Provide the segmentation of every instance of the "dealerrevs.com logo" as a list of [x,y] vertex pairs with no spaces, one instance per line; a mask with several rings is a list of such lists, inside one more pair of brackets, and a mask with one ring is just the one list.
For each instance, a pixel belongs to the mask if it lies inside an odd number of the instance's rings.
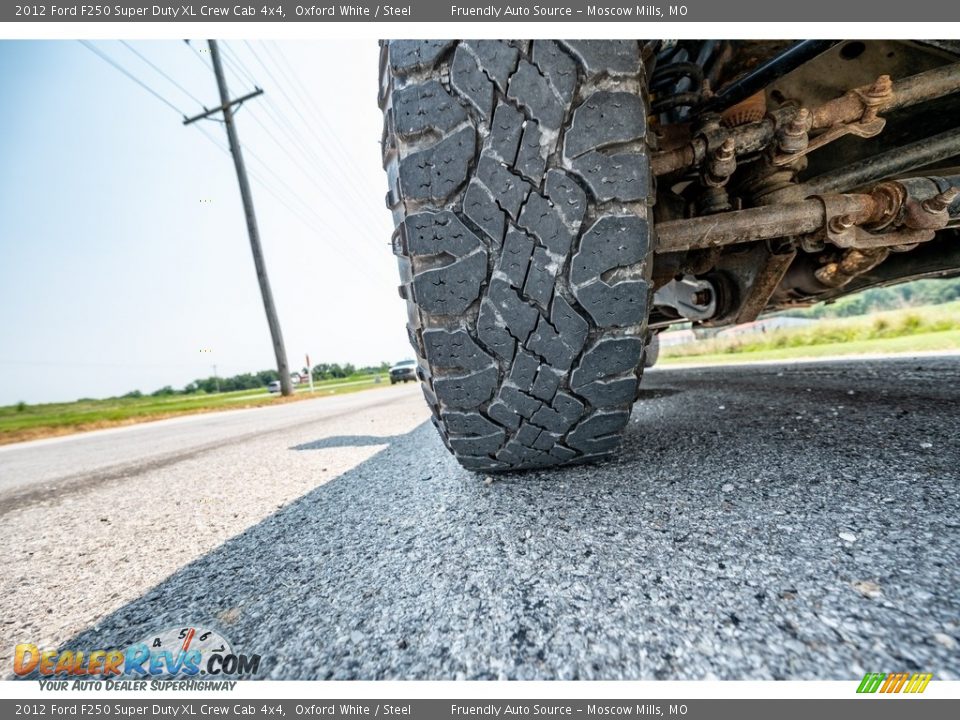
[[236,653],[230,643],[217,631],[199,627],[185,627],[168,629],[139,641],[122,650],[42,650],[34,644],[20,644],[16,646],[14,656],[14,674],[19,677],[41,679],[132,679],[173,678],[208,679],[257,675],[260,669],[261,655]]

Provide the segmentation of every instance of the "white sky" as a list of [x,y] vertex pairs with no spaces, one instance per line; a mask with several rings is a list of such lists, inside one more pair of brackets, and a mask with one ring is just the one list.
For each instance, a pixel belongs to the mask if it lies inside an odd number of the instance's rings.
[[[253,266],[232,161],[195,128],[182,126],[179,115],[76,41],[0,42],[0,246],[0,404],[97,397],[182,385],[217,368],[221,376],[276,367]],[[312,361],[370,364],[410,357],[395,260],[388,246],[393,224],[384,202],[386,181],[380,162],[381,115],[376,103],[378,46],[374,40],[296,42],[226,41],[228,78],[233,96],[249,92],[251,78],[267,92],[239,110],[238,127],[250,170],[265,255],[291,367],[300,368],[308,351]],[[181,40],[130,42],[131,46],[209,107],[217,101],[213,75]],[[96,46],[187,114],[202,111],[198,104],[118,41],[93,41]],[[222,124],[206,121],[202,127],[225,148]]]

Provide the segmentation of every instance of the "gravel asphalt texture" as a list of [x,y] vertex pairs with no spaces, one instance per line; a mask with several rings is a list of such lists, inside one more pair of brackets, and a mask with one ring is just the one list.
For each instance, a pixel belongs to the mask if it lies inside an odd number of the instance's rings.
[[[604,464],[486,479],[461,469],[447,453],[414,396],[392,405],[394,432],[369,419],[379,432],[360,434],[367,416],[323,430],[276,431],[267,451],[275,464],[351,446],[368,447],[368,455],[326,483],[311,478],[305,491],[198,556],[106,616],[83,619],[86,629],[74,635],[50,634],[58,643],[78,648],[123,646],[157,630],[191,624],[219,628],[238,651],[263,654],[261,677],[284,679],[858,679],[869,672],[925,671],[940,679],[960,679],[960,357],[716,367],[648,371],[618,459]],[[160,552],[144,509],[140,550],[126,565]],[[221,460],[243,478],[248,442],[224,448]],[[208,455],[193,457],[192,483],[202,495]],[[23,627],[44,628],[44,609],[24,604],[4,612],[41,615]],[[114,584],[124,584],[125,564],[111,563]],[[149,470],[161,481],[176,465]],[[40,554],[29,561],[34,569],[52,561]]]

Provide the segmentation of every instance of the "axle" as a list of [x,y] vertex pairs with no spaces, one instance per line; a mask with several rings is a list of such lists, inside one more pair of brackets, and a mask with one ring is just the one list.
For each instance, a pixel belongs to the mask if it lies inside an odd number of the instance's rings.
[[960,216],[960,174],[944,178],[931,177],[881,183],[865,193],[821,195],[797,202],[759,207],[687,219],[662,222],[657,226],[657,253],[667,253],[712,248],[755,241],[808,236],[816,236],[839,247],[872,248],[914,244],[932,239],[936,230],[944,228],[954,218]]

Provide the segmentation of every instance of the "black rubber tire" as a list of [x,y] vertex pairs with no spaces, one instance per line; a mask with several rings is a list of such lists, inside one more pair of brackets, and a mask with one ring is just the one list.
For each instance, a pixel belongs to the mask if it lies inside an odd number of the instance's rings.
[[443,441],[466,469],[489,472],[534,468],[600,459],[615,451],[636,397],[650,298],[652,189],[646,121],[645,44],[634,41],[428,41],[387,41],[382,44],[380,105],[384,112],[383,159],[389,182],[388,200],[397,228],[392,241],[402,277],[401,294],[408,302],[408,334],[418,358],[418,375]]
[[660,341],[659,334],[652,334],[644,350],[643,359],[643,364],[644,368],[650,368],[655,366],[659,358],[660,350]]

